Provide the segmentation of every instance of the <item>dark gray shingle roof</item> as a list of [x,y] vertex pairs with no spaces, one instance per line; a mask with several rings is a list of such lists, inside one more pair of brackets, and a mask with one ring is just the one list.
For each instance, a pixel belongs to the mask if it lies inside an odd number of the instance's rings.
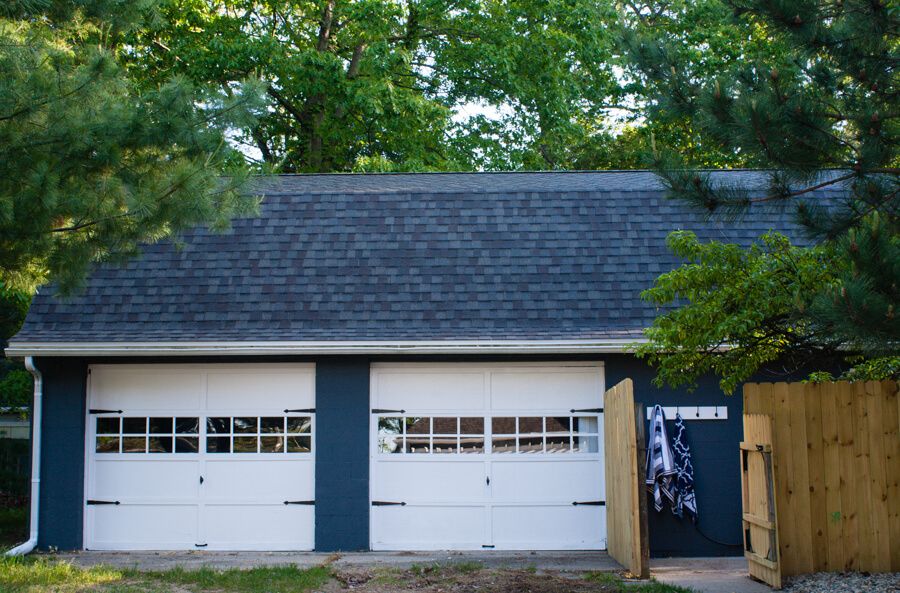
[[[754,208],[739,223],[716,222],[678,202],[667,200],[653,173],[633,172],[347,175],[287,176],[261,181],[266,193],[259,218],[237,220],[231,233],[218,235],[201,228],[188,233],[180,251],[167,242],[145,247],[142,257],[122,267],[100,266],[91,277],[83,294],[62,300],[44,291],[36,298],[17,341],[172,341],[548,339],[633,337],[654,318],[655,310],[641,301],[639,293],[678,262],[665,249],[666,233],[677,228],[696,231],[701,238],[747,243],[772,228],[800,236],[789,214],[773,206]],[[728,172],[721,179],[747,186],[763,187],[764,175],[757,172]]]

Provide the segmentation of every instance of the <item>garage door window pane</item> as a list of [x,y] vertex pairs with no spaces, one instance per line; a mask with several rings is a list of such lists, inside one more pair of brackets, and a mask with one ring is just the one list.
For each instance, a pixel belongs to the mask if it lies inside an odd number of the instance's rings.
[[402,434],[402,418],[398,417],[380,417],[378,420],[378,433],[381,435],[398,435]]
[[199,434],[199,418],[193,417],[184,417],[182,418],[176,418],[175,425],[177,434]]
[[114,437],[106,437],[102,436],[97,438],[96,443],[96,453],[119,453],[119,446],[120,440],[118,436]]
[[406,453],[430,453],[430,437],[411,436],[413,437],[407,437],[405,442],[406,446]]
[[173,434],[173,417],[166,418],[154,417],[149,419],[149,425],[150,427],[149,432],[152,434]]
[[231,453],[231,438],[226,436],[227,437],[207,437],[206,444],[207,442],[207,453]]
[[406,434],[423,435],[427,435],[431,433],[431,418],[427,417],[408,417],[404,419],[405,425],[405,430]]
[[311,417],[287,417],[287,433],[300,433],[307,434],[311,433]]
[[542,417],[520,417],[518,420],[518,434],[541,434],[544,430]]
[[257,453],[257,437],[234,436],[233,445],[233,453]]
[[573,450],[577,452],[586,453],[594,453],[598,452],[598,437],[594,436],[588,437],[576,436],[574,440],[574,445]]
[[503,434],[516,434],[516,418],[512,417],[494,417],[492,420],[492,434],[498,435]]
[[153,453],[171,453],[173,450],[173,436],[150,436],[148,443],[148,452]]
[[378,450],[380,453],[391,454],[397,454],[402,453],[403,449],[402,445],[403,437],[387,436],[380,436],[378,439]]
[[484,428],[485,419],[480,417],[462,417],[460,420],[460,434],[467,435],[483,435],[485,431]]
[[524,437],[520,437],[518,443],[518,453],[543,453],[543,437],[539,436],[526,436]]
[[147,417],[128,417],[123,419],[123,433],[128,434],[146,434],[147,430]]
[[485,441],[483,436],[472,436],[466,435],[460,437],[460,453],[471,454],[484,453],[484,445]]
[[241,433],[245,434],[250,433],[258,433],[258,418],[254,417],[236,417],[233,422],[234,426],[234,433]]
[[142,436],[140,437],[126,437],[122,439],[122,453],[146,453],[146,437]]
[[260,419],[260,433],[273,433],[280,434],[284,432],[285,428],[285,419],[282,417],[264,417]]
[[309,453],[311,450],[311,437],[307,436],[287,436],[287,452],[292,453]]
[[96,434],[111,434],[118,435],[120,432],[120,418],[102,418],[98,417],[96,421]]
[[588,434],[598,434],[598,419],[595,417],[575,417],[573,420],[573,430],[575,433]]
[[434,453],[457,453],[457,437],[447,437],[437,436],[433,437],[432,444]]
[[279,453],[284,451],[284,436],[262,436],[260,439],[260,452],[267,453]]
[[496,436],[492,438],[491,453],[515,453],[516,449],[516,436]]
[[457,423],[458,421],[456,417],[449,418],[443,417],[435,417],[433,420],[433,434],[452,435],[457,434]]
[[566,453],[570,451],[570,437],[567,431],[565,434],[548,434],[546,437],[546,453]]
[[229,434],[230,432],[231,419],[227,417],[212,417],[206,419],[207,429],[207,433],[220,433]]
[[197,453],[199,450],[199,439],[196,437],[187,437],[179,436],[175,438],[175,453]]

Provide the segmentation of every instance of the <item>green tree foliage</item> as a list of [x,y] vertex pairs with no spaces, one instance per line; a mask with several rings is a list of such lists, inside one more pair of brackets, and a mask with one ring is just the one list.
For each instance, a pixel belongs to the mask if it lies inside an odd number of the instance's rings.
[[0,380],[0,410],[7,408],[20,408],[29,406],[32,400],[33,386],[33,379],[31,374],[22,367],[9,370]]
[[138,84],[123,64],[123,55],[134,49],[124,40],[154,15],[153,2],[120,0],[48,0],[5,3],[0,10],[0,263],[0,281],[8,290],[29,292],[45,281],[54,279],[65,292],[78,286],[93,261],[118,260],[135,254],[139,244],[173,236],[183,229],[205,223],[222,230],[234,215],[252,212],[256,201],[238,190],[248,171],[241,157],[229,148],[224,136],[229,127],[246,125],[259,95],[251,86],[233,86],[230,93],[207,92],[182,77],[171,76],[152,85]]
[[740,163],[740,156],[700,144],[688,118],[676,117],[646,125],[642,108],[655,87],[625,71],[619,43],[625,25],[638,22],[690,46],[691,72],[704,77],[718,71],[724,59],[756,51],[766,40],[724,20],[721,0],[683,0],[621,5],[611,0],[298,0],[163,0],[163,18],[133,36],[132,70],[151,82],[178,73],[197,83],[227,88],[250,74],[266,82],[270,108],[255,126],[242,128],[234,138],[274,170],[289,172],[505,169],[635,168],[643,164],[642,148],[649,147],[651,135],[692,149],[706,164]]
[[[758,58],[726,61],[717,76],[698,77],[681,67],[682,50],[654,32],[639,28],[627,39],[634,66],[658,89],[649,117],[686,119],[708,147],[740,155],[746,165],[767,169],[768,189],[761,191],[718,184],[692,155],[663,145],[654,153],[655,164],[673,196],[714,213],[741,217],[753,203],[782,201],[794,205],[798,218],[818,245],[808,250],[789,248],[793,260],[827,253],[833,277],[817,283],[798,282],[803,289],[793,306],[790,336],[802,336],[802,342],[784,341],[783,331],[776,332],[783,355],[793,355],[826,372],[831,358],[814,356],[836,350],[857,355],[849,376],[883,375],[892,368],[896,375],[900,323],[896,315],[900,274],[900,173],[897,65],[900,61],[900,10],[883,1],[727,0],[737,22],[787,50]],[[723,375],[723,386],[731,389],[753,369],[773,360],[769,329],[772,323],[780,328],[785,310],[766,299],[718,302],[697,292],[714,287],[727,291],[745,280],[741,265],[731,270],[739,276],[714,282],[706,275],[664,276],[646,297],[658,304],[684,306],[661,317],[648,334],[652,342],[640,351],[662,366],[661,379],[678,381],[671,366],[684,353],[668,354],[692,346],[717,363],[686,360],[685,377],[702,367]],[[693,315],[745,312],[757,307],[761,310],[736,327],[714,322],[707,332],[691,321]],[[768,287],[767,278],[749,275],[748,295],[756,282]],[[747,266],[759,259],[758,247],[746,252]],[[723,344],[740,345],[728,354],[715,348]],[[843,197],[815,191],[841,188]],[[750,348],[747,339],[767,337]],[[711,263],[706,273],[714,275],[719,268]],[[706,264],[688,263],[687,270]],[[679,277],[687,284],[672,284]]]

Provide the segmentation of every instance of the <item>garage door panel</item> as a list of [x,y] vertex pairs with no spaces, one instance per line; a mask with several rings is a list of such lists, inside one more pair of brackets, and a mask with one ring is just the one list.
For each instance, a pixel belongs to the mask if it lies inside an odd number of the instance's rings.
[[205,507],[204,520],[204,528],[206,549],[249,550],[262,549],[275,551],[282,550],[313,550],[312,532],[308,527],[314,523],[314,507],[303,505],[231,505],[209,504]]
[[485,393],[485,380],[483,372],[471,373],[438,372],[430,370],[422,373],[412,373],[403,371],[378,373],[377,380],[378,408],[410,408],[433,411],[452,410],[463,408],[482,410],[486,406]]
[[[606,539],[602,438],[603,373],[599,364],[491,364],[446,363],[419,365],[374,365],[372,373],[372,490],[372,502],[403,503],[407,506],[373,506],[371,518],[373,549],[404,550],[479,549],[484,546],[500,549],[604,549]],[[478,442],[464,450],[461,443]],[[472,427],[483,418],[480,428]]]
[[[195,549],[311,550],[314,544],[314,506],[283,503],[314,501],[314,381],[314,365],[92,365],[89,407],[102,413],[92,413],[87,433],[86,498],[97,502],[86,507],[84,541],[87,548],[112,550]],[[311,411],[285,413],[285,409],[307,409]]]
[[206,465],[204,487],[204,498],[211,501],[222,500],[272,501],[295,500],[311,500],[314,496],[313,480],[314,476],[314,469],[312,460],[207,460]]
[[570,408],[591,408],[602,407],[602,379],[595,369],[573,369],[562,372],[555,369],[551,370],[491,372],[491,407],[495,410],[543,410],[556,407],[557,402],[563,401]]
[[118,368],[104,367],[92,367],[91,382],[91,407],[149,411],[154,410],[193,410],[202,407],[203,380],[201,374],[194,371],[169,370],[163,373],[157,371],[135,370],[131,367]]
[[605,507],[593,506],[535,506],[494,506],[492,510],[493,542],[497,548],[512,549],[596,549],[605,547],[606,519]]
[[373,500],[380,500],[414,502],[428,501],[435,502],[464,502],[485,500],[485,472],[483,462],[436,462],[428,460],[421,461],[385,462],[379,465],[379,479],[374,481],[372,491]]
[[161,500],[196,499],[199,494],[199,468],[196,460],[142,460],[138,462],[131,460],[106,460],[95,463],[92,498],[120,500],[148,499]]
[[314,379],[311,373],[255,370],[241,372],[223,371],[214,371],[209,373],[207,379],[207,397],[206,406],[209,410],[250,411],[257,411],[261,408],[275,410],[302,408],[310,408],[314,406]]
[[199,509],[196,505],[145,505],[123,504],[121,505],[103,505],[91,507],[87,514],[92,524],[93,542],[89,545],[89,549],[193,549],[196,543]]
[[596,469],[598,462],[597,458],[587,460],[551,460],[505,461],[492,463],[492,490],[494,498],[505,501],[554,501],[565,502],[602,500],[605,496],[605,487],[602,480]]
[[482,506],[408,506],[372,507],[372,514],[376,528],[373,534],[373,547],[377,549],[397,550],[412,549],[424,550],[447,549],[481,549],[485,536],[484,528],[486,509]]

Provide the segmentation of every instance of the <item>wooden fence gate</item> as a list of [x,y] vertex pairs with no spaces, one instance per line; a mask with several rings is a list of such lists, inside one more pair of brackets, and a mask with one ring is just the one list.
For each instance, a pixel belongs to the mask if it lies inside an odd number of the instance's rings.
[[900,406],[896,382],[877,382],[804,384],[800,383],[748,384],[744,387],[744,441],[741,445],[745,542],[751,574],[775,587],[781,587],[781,577],[823,571],[860,571],[877,572],[900,571]]
[[626,379],[604,393],[604,433],[606,484],[607,530],[607,547],[610,555],[636,577],[644,579],[649,578],[649,543],[647,509],[647,500],[641,468],[644,462],[645,440],[645,423],[643,406],[634,402],[632,380]]

